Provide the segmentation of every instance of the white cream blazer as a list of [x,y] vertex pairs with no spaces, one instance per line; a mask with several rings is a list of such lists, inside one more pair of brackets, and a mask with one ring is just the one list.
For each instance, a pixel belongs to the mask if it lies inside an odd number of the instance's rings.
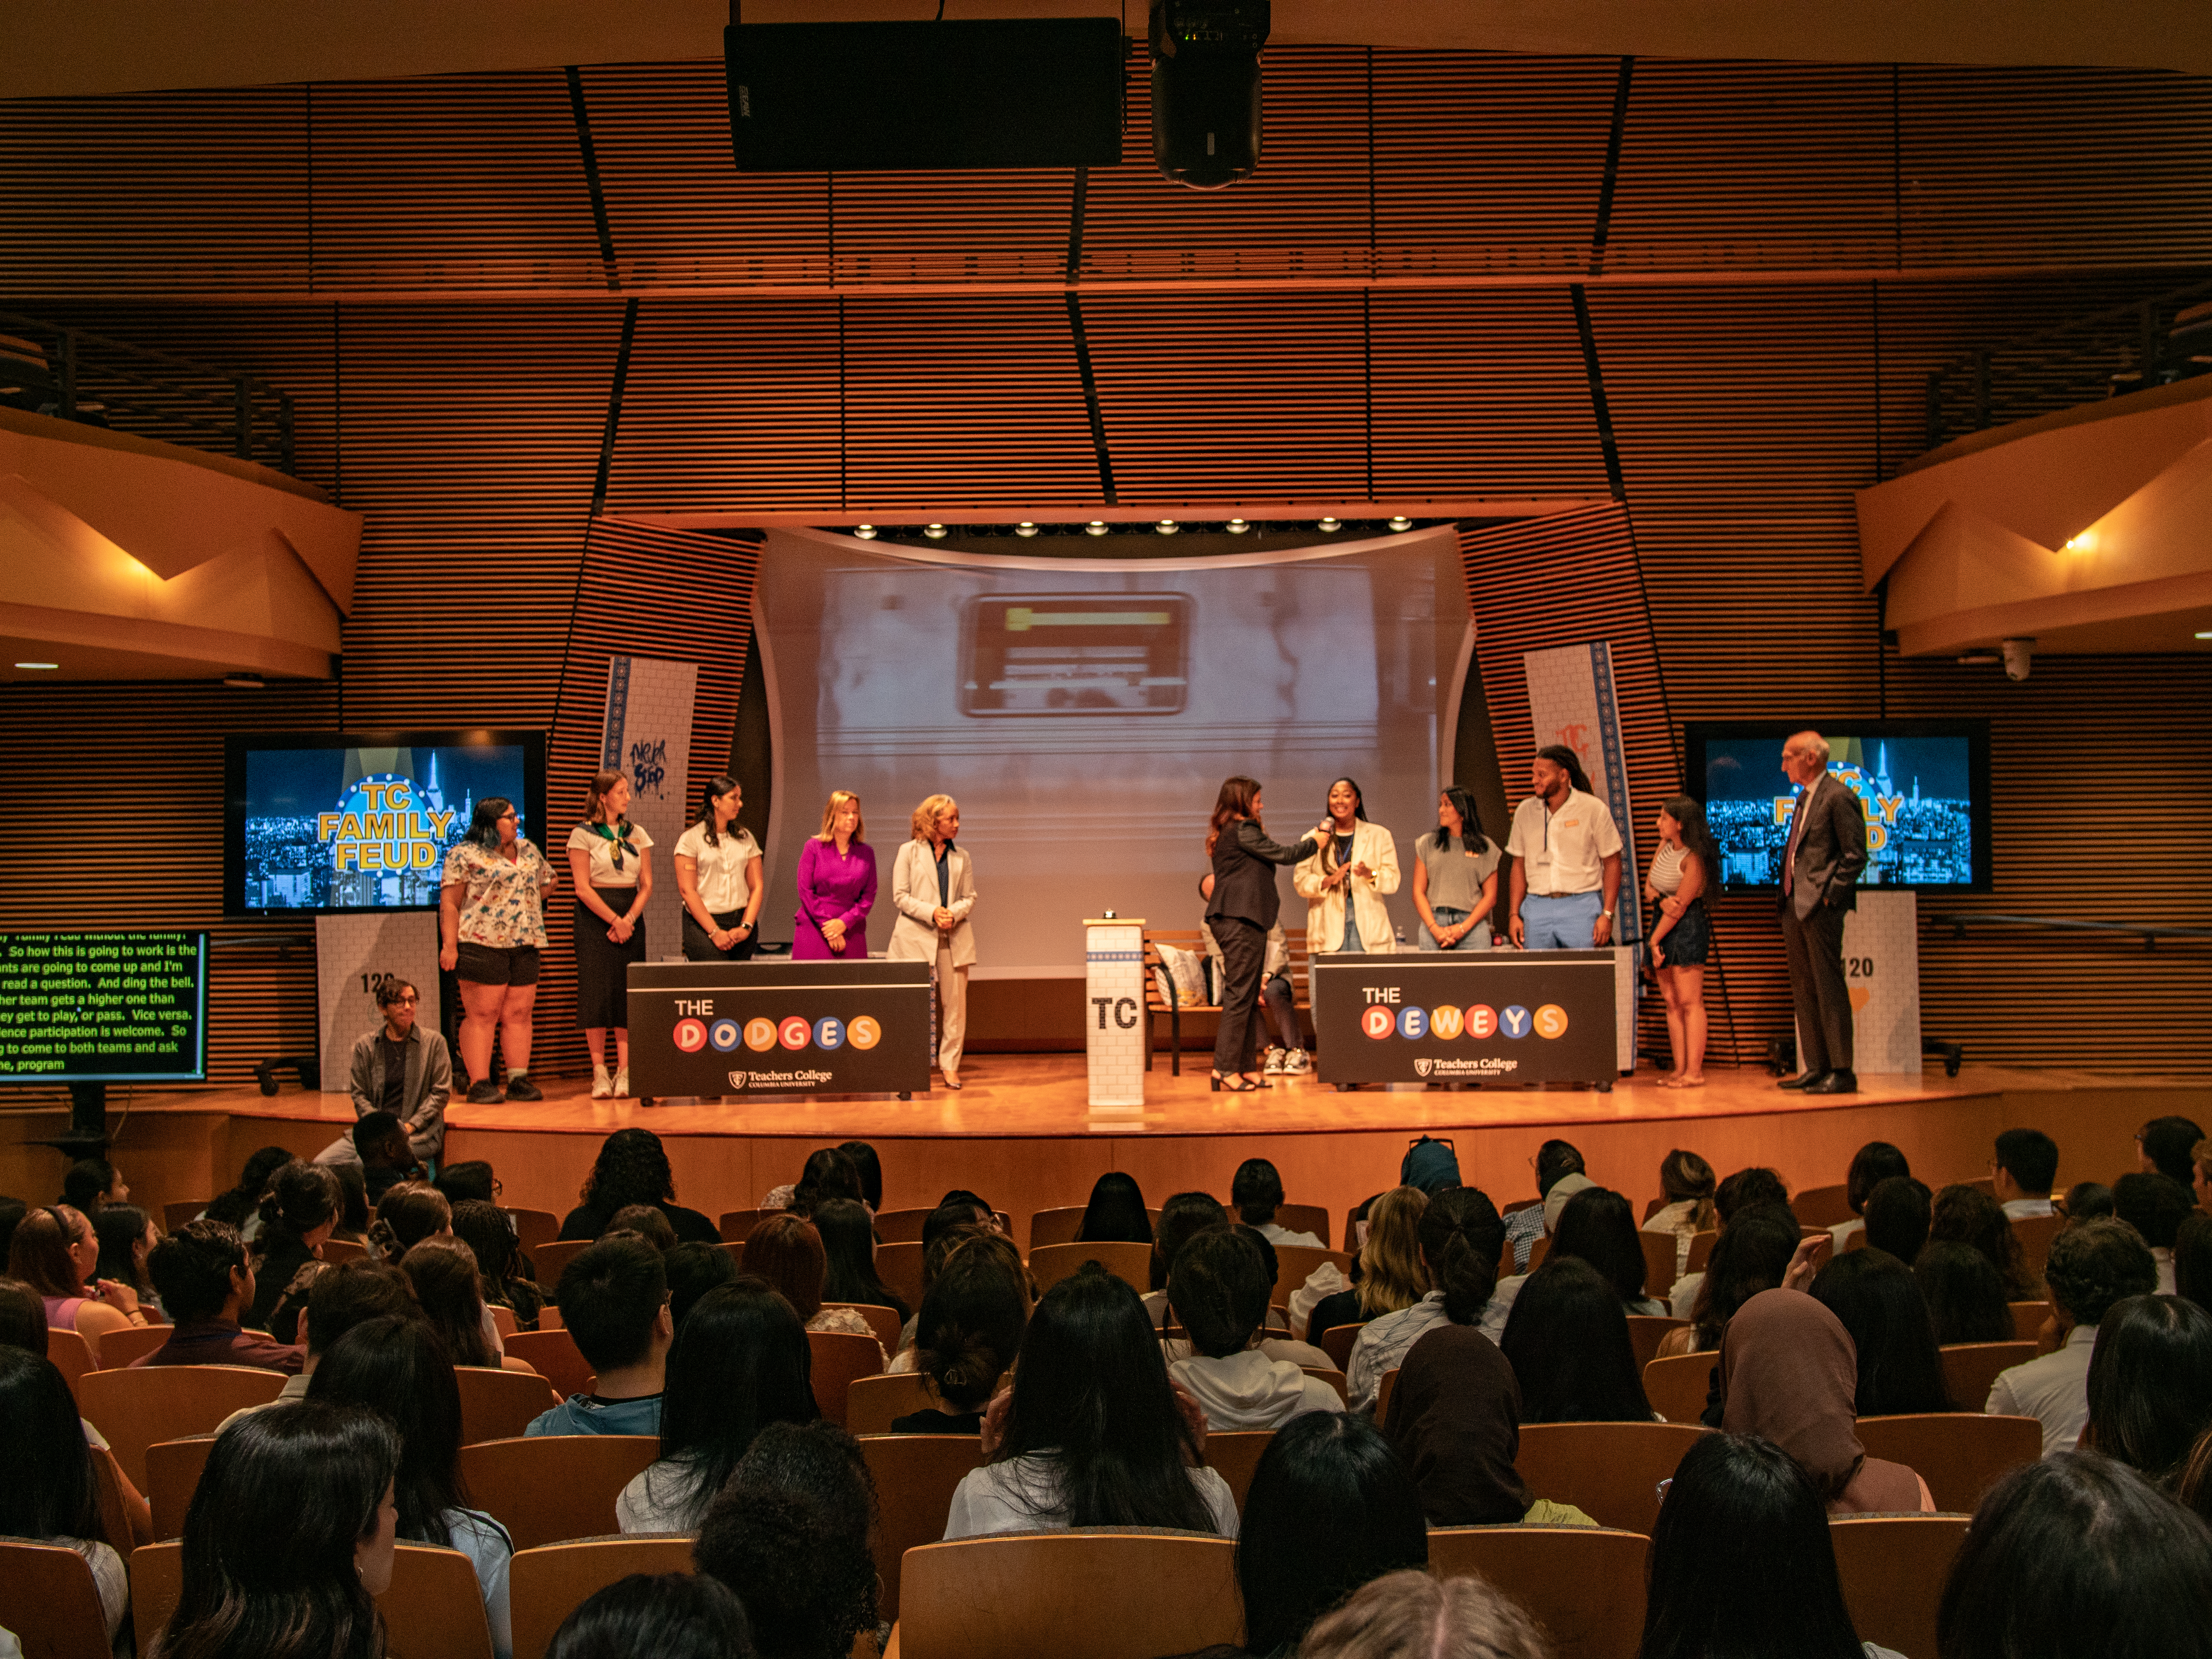
[[[885,954],[889,959],[936,961],[939,936],[933,918],[939,906],[939,881],[935,859],[929,842],[909,838],[895,857],[892,877],[892,897],[897,917]],[[976,900],[970,854],[955,843],[948,859],[949,908],[959,920],[949,936],[954,967],[968,967],[976,960],[974,929],[969,918]]]
[[1307,926],[1310,952],[1336,951],[1343,937],[1346,896],[1350,895],[1364,949],[1372,954],[1395,951],[1394,928],[1382,898],[1399,890],[1401,872],[1393,835],[1380,824],[1359,820],[1353,833],[1351,864],[1364,863],[1374,872],[1371,878],[1352,877],[1337,889],[1324,890],[1323,881],[1334,866],[1334,842],[1297,866],[1293,874],[1294,890],[1309,902]]

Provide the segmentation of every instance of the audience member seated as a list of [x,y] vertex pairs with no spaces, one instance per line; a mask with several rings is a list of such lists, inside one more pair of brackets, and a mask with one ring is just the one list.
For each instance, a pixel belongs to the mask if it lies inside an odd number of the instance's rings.
[[160,1314],[158,1297],[145,1269],[146,1260],[161,1235],[158,1226],[143,1208],[125,1202],[110,1202],[90,1217],[99,1248],[92,1281],[111,1280],[126,1286],[137,1299],[140,1311],[153,1318]]
[[1729,1435],[1752,1435],[1772,1442],[1794,1459],[1814,1484],[1831,1515],[1935,1510],[1935,1502],[1917,1474],[1905,1466],[1866,1456],[1856,1433],[1854,1401],[1859,1371],[1850,1337],[1838,1317],[1817,1299],[1797,1291],[1777,1289],[1753,1296],[1730,1321],[1718,1358],[1723,1407],[1719,1427]]
[[[121,1629],[129,1607],[128,1577],[120,1551],[131,1548],[131,1540],[108,1540],[101,1520],[99,1489],[91,1453],[74,1400],[60,1371],[46,1358],[12,1346],[0,1347],[0,1537],[24,1538],[64,1545],[83,1556],[91,1568],[112,1643]],[[0,1613],[0,1623],[14,1623]]]
[[611,1133],[603,1144],[581,1190],[580,1204],[565,1217],[559,1236],[562,1240],[599,1239],[617,1212],[633,1203],[651,1204],[664,1211],[679,1242],[719,1243],[716,1224],[700,1212],[675,1204],[675,1182],[666,1154],[658,1136],[642,1128],[625,1128]]
[[1077,1231],[1074,1243],[1127,1242],[1153,1243],[1152,1226],[1141,1189],[1133,1177],[1120,1171],[1109,1171],[1096,1180]]
[[1925,1184],[1911,1176],[1899,1176],[1878,1183],[1868,1197],[1864,1215],[1865,1248],[1881,1250],[1908,1267],[1916,1261],[1927,1243],[1931,1215],[1932,1192]]
[[1315,1288],[1314,1279],[1325,1275],[1336,1281],[1343,1279],[1332,1263],[1324,1262],[1298,1292],[1294,1292],[1290,1309],[1293,1330],[1316,1344],[1330,1328],[1359,1323],[1415,1305],[1431,1290],[1422,1260],[1418,1227],[1429,1200],[1424,1192],[1405,1185],[1379,1195],[1368,1206],[1366,1241],[1358,1247],[1354,1283],[1309,1304],[1302,1322],[1300,1299]]
[[[1675,1264],[1668,1287],[1686,1272],[1691,1239],[1698,1231],[1713,1229],[1716,1222],[1716,1176],[1710,1163],[1694,1152],[1677,1148],[1669,1152],[1660,1164],[1662,1206],[1642,1223],[1641,1231],[1674,1234],[1678,1241]],[[1655,1291],[1668,1287],[1653,1285]]]
[[1985,1404],[1988,1413],[2034,1416],[2045,1425],[2044,1457],[2073,1450],[2088,1419],[2087,1380],[2100,1322],[2112,1305],[2126,1297],[2152,1294],[2156,1282],[2155,1264],[2135,1229],[2117,1218],[2100,1218],[2072,1224],[2053,1240],[2046,1268],[2048,1298],[2063,1337],[2061,1348],[1998,1374]]
[[1310,1232],[1295,1232],[1279,1225],[1275,1216],[1286,1194],[1278,1167],[1266,1158],[1245,1159],[1234,1174],[1231,1185],[1231,1200],[1241,1223],[1261,1233],[1271,1244],[1313,1249],[1325,1248],[1320,1237]]
[[[973,1242],[987,1237],[1002,1237],[994,1218],[988,1221],[976,1219],[977,1210],[966,1202],[964,1194],[950,1195],[924,1222],[921,1287],[925,1299],[950,1257]],[[886,1369],[892,1373],[909,1373],[916,1370],[915,1349],[919,1312],[902,1326],[897,1352]]]
[[1553,1650],[1540,1628],[1509,1596],[1478,1577],[1437,1580],[1424,1571],[1395,1572],[1370,1582],[1338,1609],[1318,1620],[1297,1650],[1300,1659],[1548,1659]]
[[257,1289],[242,1238],[232,1226],[218,1221],[199,1218],[163,1238],[149,1256],[149,1269],[174,1327],[163,1346],[134,1361],[134,1365],[217,1364],[250,1366],[295,1375],[303,1368],[304,1354],[299,1346],[277,1344],[264,1334],[241,1329],[240,1316],[252,1301]]
[[62,1193],[58,1202],[76,1208],[91,1218],[107,1204],[127,1202],[131,1190],[115,1167],[106,1158],[94,1157],[76,1161],[64,1174]]
[[[487,1307],[507,1307],[513,1314],[519,1330],[537,1330],[545,1301],[538,1285],[522,1275],[522,1255],[514,1221],[504,1211],[489,1201],[465,1198],[453,1203],[452,1225],[455,1237],[471,1250],[478,1269],[480,1294]],[[728,1255],[717,1247],[700,1246],[724,1261],[728,1263]]]
[[2212,1216],[2198,1212],[2184,1220],[2177,1233],[2173,1254],[2176,1293],[2212,1310]]
[[2012,1128],[1997,1135],[1990,1170],[1994,1194],[2009,1220],[2048,1216],[2056,1213],[2051,1199],[2059,1163],[2058,1146],[2049,1135],[2032,1128]]
[[1200,1191],[1173,1194],[1164,1202],[1147,1266],[1148,1291],[1144,1297],[1145,1305],[1157,1328],[1165,1328],[1169,1310],[1167,1289],[1172,1261],[1194,1237],[1210,1229],[1225,1229],[1230,1225],[1229,1212],[1216,1199]]
[[2212,1313],[2175,1295],[2126,1297],[2112,1304],[2100,1323],[2087,1376],[2088,1425],[2081,1444],[2128,1464],[2164,1490],[2174,1490],[2192,1449],[2212,1425]]
[[310,1281],[322,1265],[319,1249],[337,1223],[340,1189],[328,1170],[296,1159],[276,1171],[260,1211],[262,1224],[251,1252],[257,1291],[243,1322],[251,1328],[266,1331],[280,1341],[295,1341],[298,1314]]
[[744,1271],[763,1278],[790,1302],[809,1331],[873,1335],[873,1329],[864,1315],[849,1307],[828,1308],[823,1305],[823,1288],[826,1279],[826,1255],[819,1233],[812,1224],[792,1212],[768,1216],[756,1225],[745,1242]]
[[2069,1188],[2063,1200],[2054,1199],[2054,1208],[2063,1213],[2070,1220],[2109,1217],[2115,1214],[2111,1188],[2102,1183],[2090,1181],[2078,1182]]
[[1409,1307],[1370,1319],[1354,1341],[1346,1369],[1346,1389],[1351,1408],[1372,1414],[1383,1374],[1395,1366],[1425,1333],[1443,1322],[1467,1326],[1480,1320],[1496,1290],[1496,1266],[1504,1250],[1504,1225],[1489,1198],[1473,1188],[1451,1188],[1433,1195],[1418,1218],[1416,1234],[1425,1279],[1433,1287]]
[[1152,1526],[1237,1535],[1237,1513],[1231,1490],[1216,1471],[1194,1465],[1204,1445],[1205,1419],[1194,1403],[1178,1397],[1170,1380],[1156,1334],[1133,1288],[1088,1264],[1050,1289],[1038,1304],[1023,1339],[1011,1391],[994,1398],[982,1424],[982,1446],[989,1462],[963,1478],[951,1499],[945,1537],[950,1540],[989,1534],[1090,1526]]
[[679,1333],[686,1316],[709,1291],[733,1282],[739,1276],[737,1264],[730,1251],[717,1244],[684,1243],[664,1254],[664,1266],[670,1290],[672,1318]]
[[1644,1635],[1637,1659],[1708,1659],[1711,1656],[1789,1656],[1789,1659],[1899,1659],[1889,1650],[1860,1642],[1843,1595],[1822,1492],[1786,1449],[1763,1439],[1724,1433],[1703,1436],[1684,1455],[1663,1497],[1651,1541]]
[[1797,1252],[1802,1237],[1791,1213],[1781,1206],[1760,1203],[1739,1211],[1717,1238],[1705,1271],[1692,1276],[1697,1282],[1697,1297],[1689,1311],[1690,1325],[1669,1332],[1657,1350],[1662,1357],[1717,1351],[1730,1318],[1753,1295],[1784,1285]]
[[2158,1272],[2158,1294],[2172,1294],[2176,1291],[2172,1250],[2180,1225],[2195,1210],[2195,1196],[2189,1188],[2161,1174],[2132,1173],[2120,1176],[2112,1186],[2116,1216],[2134,1227],[2149,1248]]
[[1548,1201],[1554,1189],[1566,1181],[1562,1200],[1582,1188],[1595,1184],[1588,1178],[1582,1153],[1568,1141],[1555,1139],[1545,1141],[1539,1148],[1534,1164],[1540,1204],[1518,1209],[1504,1218],[1507,1242],[1513,1249],[1511,1273],[1525,1273],[1537,1240],[1547,1233],[1553,1212]]
[[1449,1324],[1430,1331],[1405,1355],[1383,1429],[1416,1486],[1431,1527],[1496,1524],[1595,1525],[1589,1516],[1575,1507],[1530,1497],[1516,1469],[1520,1396],[1511,1366],[1498,1348],[1471,1325]]
[[496,1659],[508,1659],[512,1648],[508,1579],[514,1546],[505,1528],[489,1514],[471,1508],[459,1466],[462,1434],[461,1407],[452,1356],[434,1329],[421,1318],[392,1317],[368,1321],[347,1332],[323,1355],[307,1389],[308,1403],[361,1408],[380,1413],[400,1431],[401,1457],[394,1480],[399,1538],[458,1550],[469,1557],[479,1583]]
[[27,1212],[27,1207],[22,1200],[0,1195],[0,1263],[5,1262],[12,1248],[14,1233]]
[[[1715,1216],[1717,1231],[1724,1234],[1736,1215],[1759,1206],[1773,1206],[1787,1212],[1789,1191],[1778,1174],[1770,1169],[1755,1166],[1735,1172],[1719,1182],[1715,1194]],[[1692,1318],[1702,1288],[1705,1269],[1679,1277],[1668,1295],[1672,1316],[1678,1318]],[[1796,1226],[1793,1214],[1789,1222]]]
[[[1916,1259],[1911,1271],[1927,1306],[1938,1346],[2016,1340],[2015,1327],[2000,1273],[1984,1253],[1968,1243],[1939,1240],[1929,1243]],[[1971,1401],[1960,1403],[1971,1410]]]
[[1866,1144],[1856,1153],[1848,1170],[1845,1188],[1846,1203],[1855,1218],[1830,1227],[1833,1249],[1839,1254],[1845,1250],[1851,1237],[1863,1231],[1865,1209],[1874,1189],[1887,1179],[1911,1177],[1910,1164],[1902,1150],[1887,1141],[1875,1141]]
[[201,1218],[217,1220],[240,1231],[242,1237],[249,1240],[258,1229],[258,1209],[274,1171],[293,1160],[294,1155],[288,1148],[270,1146],[259,1148],[246,1160],[238,1184],[210,1200]]
[[340,1216],[331,1237],[368,1249],[372,1216],[363,1170],[359,1164],[337,1164],[321,1165],[330,1170],[337,1182],[340,1192]]
[[763,1210],[787,1210],[803,1218],[811,1218],[816,1206],[836,1199],[864,1203],[864,1191],[857,1165],[842,1148],[821,1148],[808,1155],[798,1182],[775,1188],[763,1198]]
[[658,1252],[639,1237],[623,1236],[599,1241],[572,1259],[560,1277],[557,1301],[573,1341],[596,1376],[595,1394],[574,1395],[536,1418],[525,1431],[527,1435],[605,1434],[657,1436],[660,1431],[665,1364],[674,1335],[663,1260]]
[[307,1345],[301,1372],[287,1377],[275,1401],[234,1411],[222,1426],[252,1413],[307,1397],[313,1374],[338,1338],[355,1327],[380,1318],[420,1319],[422,1314],[407,1276],[397,1267],[380,1261],[357,1260],[331,1266],[316,1276],[308,1292],[300,1326]]
[[2137,1133],[2138,1167],[2144,1173],[2161,1173],[2186,1187],[2195,1180],[2195,1148],[2206,1139],[2203,1131],[2192,1119],[2170,1115],[2150,1121]]
[[811,1356],[805,1332],[790,1304],[760,1279],[746,1274],[704,1295],[678,1331],[667,1359],[660,1425],[660,1457],[626,1485],[615,1506],[619,1529],[624,1533],[696,1533],[709,1506],[764,1427],[772,1422],[809,1423],[820,1415],[811,1387]]
[[1033,1305],[1029,1277],[1012,1242],[992,1231],[977,1234],[951,1255],[926,1295],[918,1318],[915,1368],[929,1377],[938,1398],[949,1410],[931,1407],[893,1419],[891,1432],[981,1434],[982,1414],[1019,1350]]
[[2008,1300],[2031,1300],[2040,1294],[2040,1286],[2026,1263],[2022,1249],[2001,1205],[1991,1196],[1972,1187],[1955,1183],[1937,1190],[1931,1202],[1930,1240],[1966,1243],[1980,1250],[1997,1271]]
[[1274,1436],[1260,1458],[1244,1504],[1236,1561],[1245,1618],[1243,1648],[1213,1650],[1223,1659],[1239,1653],[1258,1659],[1294,1655],[1310,1626],[1367,1583],[1389,1573],[1425,1567],[1428,1559],[1426,1525],[1419,1495],[1403,1463],[1379,1430],[1358,1415],[1328,1412],[1298,1418]]
[[409,1250],[398,1264],[413,1287],[422,1314],[445,1346],[451,1363],[456,1365],[531,1372],[534,1370],[521,1360],[505,1358],[495,1325],[482,1297],[480,1276],[474,1254],[457,1238],[441,1237],[429,1239]]
[[1856,1359],[1856,1416],[1869,1417],[1948,1412],[1956,1409],[1946,1387],[1932,1320],[1913,1274],[1896,1258],[1871,1246],[1833,1258],[1812,1280],[1809,1292],[1834,1315],[1851,1340]]
[[302,1401],[256,1413],[228,1426],[217,1437],[186,1513],[181,1554],[181,1589],[175,1612],[158,1638],[159,1659],[380,1659],[385,1650],[383,1624],[374,1600],[391,1588],[398,1534],[396,1480],[401,1461],[400,1436],[389,1419],[376,1412]]
[[1936,1641],[1942,1659],[2022,1659],[2022,1656],[2097,1656],[2099,1659],[2212,1659],[2212,1533],[2197,1516],[2175,1504],[2131,1469],[2109,1458],[2064,1451],[2008,1474],[1984,1498],[1952,1565],[1937,1615]]
[[[1285,1361],[1299,1367],[1330,1370],[1340,1369],[1336,1358],[1309,1342],[1286,1334],[1264,1322],[1255,1347],[1271,1360]],[[1280,1284],[1280,1264],[1273,1244],[1260,1231],[1239,1223],[1232,1229],[1252,1244],[1265,1266],[1271,1315],[1275,1304],[1275,1293]],[[1178,1339],[1164,1344],[1170,1363],[1188,1356],[1191,1350],[1188,1341]]]
[[750,1629],[742,1602],[720,1580],[701,1573],[682,1572],[660,1575],[630,1574],[588,1597],[565,1619],[547,1647],[545,1659],[756,1659]]
[[[1667,1305],[1644,1294],[1647,1265],[1629,1200],[1612,1190],[1588,1184],[1568,1197],[1550,1228],[1553,1241],[1546,1260],[1572,1257],[1588,1261],[1613,1285],[1626,1312],[1640,1316],[1666,1316]],[[1493,1341],[1501,1338],[1508,1316],[1527,1276],[1521,1274],[1499,1280],[1481,1316],[1481,1328]]]
[[603,1237],[617,1232],[629,1232],[643,1238],[664,1255],[677,1246],[678,1239],[673,1228],[665,1213],[654,1205],[633,1204],[623,1207],[611,1217]]
[[452,1208],[446,1198],[428,1183],[410,1182],[393,1188],[378,1205],[371,1228],[371,1246],[380,1258],[397,1264],[410,1249],[428,1238],[452,1235]]
[[502,1190],[492,1164],[484,1160],[471,1160],[443,1165],[432,1182],[456,1210],[465,1202],[495,1203]]
[[1590,1262],[1576,1256],[1549,1257],[1522,1286],[1498,1341],[1519,1384],[1522,1423],[1589,1421],[1650,1422],[1655,1415],[1642,1383],[1623,1304],[1614,1286]]
[[836,1149],[850,1161],[860,1180],[861,1187],[860,1199],[872,1216],[883,1209],[884,1178],[879,1156],[870,1143],[854,1140],[840,1144]]
[[379,1204],[397,1184],[419,1177],[422,1167],[412,1147],[404,1125],[398,1116],[379,1110],[359,1118],[352,1128],[315,1154],[314,1164],[336,1172],[350,1168],[359,1172],[368,1204]]
[[9,1246],[8,1275],[37,1289],[44,1301],[46,1321],[51,1329],[72,1330],[84,1337],[96,1363],[100,1337],[106,1333],[148,1323],[130,1286],[111,1280],[86,1281],[97,1265],[100,1245],[90,1222],[80,1210],[65,1205],[29,1210],[18,1224]]
[[1204,1411],[1209,1431],[1273,1430],[1305,1413],[1342,1410],[1343,1403],[1329,1383],[1307,1376],[1297,1364],[1272,1359],[1257,1349],[1270,1288],[1258,1245],[1241,1231],[1221,1225],[1198,1234],[1177,1253],[1169,1281],[1168,1298],[1194,1351],[1170,1366],[1170,1376]]
[[915,1310],[882,1280],[876,1268],[876,1242],[872,1212],[861,1200],[832,1199],[817,1206],[811,1218],[825,1253],[824,1301],[879,1306],[893,1310],[902,1326]]
[[760,1659],[846,1659],[860,1632],[877,1630],[879,1582],[869,1542],[877,1501],[869,1472],[853,1438],[830,1422],[773,1425],[764,1428],[709,1510],[694,1552],[697,1569],[734,1591],[745,1609]]

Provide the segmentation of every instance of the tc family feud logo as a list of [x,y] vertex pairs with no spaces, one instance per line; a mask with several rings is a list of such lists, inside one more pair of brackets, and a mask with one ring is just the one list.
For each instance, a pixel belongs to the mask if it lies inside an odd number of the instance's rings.
[[1430,1009],[1401,1002],[1399,988],[1362,988],[1367,1005],[1359,1015],[1362,1032],[1370,1039],[1382,1041],[1395,1036],[1413,1042],[1429,1038],[1449,1042],[1463,1036],[1483,1041],[1497,1036],[1516,1041],[1533,1035],[1554,1041],[1567,1032],[1569,1016],[1558,1004],[1544,1004],[1533,1010],[1516,1004],[1499,1008],[1477,1003],[1463,1009],[1446,1003]]
[[858,1050],[873,1049],[882,1039],[883,1027],[874,1017],[861,1015],[848,1022],[831,1015],[813,1020],[794,1014],[778,1021],[758,1016],[746,1020],[688,1016],[679,1018],[672,1030],[675,1046],[684,1054],[696,1054],[710,1048],[720,1053],[733,1052],[740,1046],[762,1054],[780,1048],[794,1052],[813,1048],[830,1052],[848,1045]]
[[330,849],[334,871],[428,871],[436,866],[444,856],[458,814],[433,794],[426,798],[410,778],[396,773],[365,776],[355,781],[337,810],[320,813],[317,819],[317,838]]

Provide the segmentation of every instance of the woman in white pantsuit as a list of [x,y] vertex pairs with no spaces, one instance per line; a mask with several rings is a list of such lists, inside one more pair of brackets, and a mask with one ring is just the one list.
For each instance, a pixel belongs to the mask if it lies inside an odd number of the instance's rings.
[[911,815],[911,839],[897,853],[893,869],[892,894],[897,918],[886,952],[888,958],[933,962],[938,991],[939,1035],[938,1062],[945,1087],[958,1089],[964,1030],[965,997],[969,970],[975,959],[974,933],[969,916],[976,900],[970,855],[954,843],[960,826],[958,805],[951,797],[939,793],[925,798]]

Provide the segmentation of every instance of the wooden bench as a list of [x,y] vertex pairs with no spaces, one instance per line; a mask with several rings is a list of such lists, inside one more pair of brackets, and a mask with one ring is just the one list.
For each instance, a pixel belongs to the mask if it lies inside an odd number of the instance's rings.
[[[1219,1014],[1218,1003],[1181,1005],[1162,998],[1154,969],[1166,967],[1158,950],[1161,945],[1189,951],[1203,959],[1206,954],[1202,930],[1146,928],[1142,931],[1146,1015],[1146,1068],[1151,1070],[1154,1036],[1154,1016],[1164,1013],[1170,1024],[1171,1073],[1178,1076],[1183,1051],[1181,1028],[1182,1012]],[[1308,945],[1302,931],[1295,933],[1285,929],[1288,958],[1286,971],[1291,985],[1294,1010],[1310,1011]]]

